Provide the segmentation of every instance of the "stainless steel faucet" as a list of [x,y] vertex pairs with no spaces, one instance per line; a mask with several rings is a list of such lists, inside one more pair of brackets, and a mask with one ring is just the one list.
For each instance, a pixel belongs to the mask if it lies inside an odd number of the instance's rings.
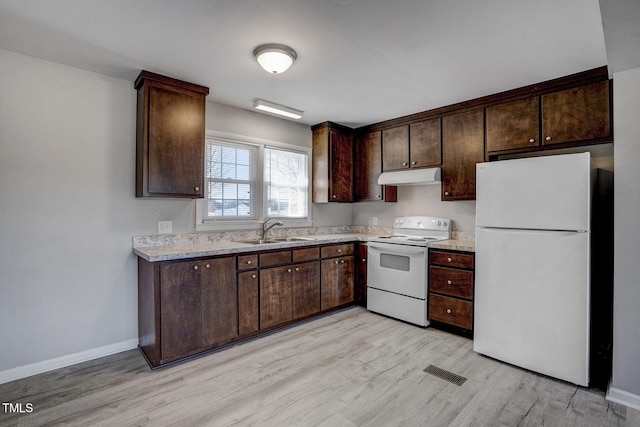
[[266,218],[262,224],[262,231],[261,240],[265,240],[267,232],[272,228],[276,226],[281,226],[285,225],[280,221],[277,221],[267,227],[266,226],[267,223],[273,219],[271,218]]

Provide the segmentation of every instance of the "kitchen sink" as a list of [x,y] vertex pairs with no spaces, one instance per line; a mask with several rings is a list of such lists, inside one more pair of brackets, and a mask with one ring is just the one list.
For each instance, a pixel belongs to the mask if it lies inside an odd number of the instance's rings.
[[251,240],[235,241],[238,243],[244,243],[249,244],[260,245],[274,243],[279,243],[283,242],[281,240],[269,239],[255,239]]
[[280,242],[288,242],[307,241],[315,241],[316,239],[317,238],[305,237],[287,237],[285,238],[277,238],[271,239],[271,241]]
[[259,239],[237,241],[237,243],[243,243],[256,245],[260,245],[278,243],[292,242],[307,241],[315,241],[317,238],[305,237],[287,237],[285,238]]

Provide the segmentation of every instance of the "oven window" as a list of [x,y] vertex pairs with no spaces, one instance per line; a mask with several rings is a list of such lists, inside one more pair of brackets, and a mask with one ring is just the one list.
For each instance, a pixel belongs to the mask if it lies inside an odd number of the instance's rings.
[[384,253],[380,253],[380,266],[386,268],[403,271],[410,271],[410,258],[407,256],[396,255]]

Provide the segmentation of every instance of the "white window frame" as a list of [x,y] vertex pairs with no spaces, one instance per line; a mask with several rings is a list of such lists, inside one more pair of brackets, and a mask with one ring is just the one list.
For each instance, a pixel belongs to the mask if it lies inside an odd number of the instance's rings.
[[307,197],[307,218],[279,218],[284,224],[284,228],[307,227],[313,225],[311,194],[311,181],[312,173],[311,148],[258,138],[208,130],[205,138],[213,138],[239,144],[254,145],[258,147],[257,171],[257,199],[256,204],[259,210],[259,215],[257,219],[251,220],[207,219],[203,213],[206,203],[206,199],[196,199],[195,214],[195,225],[196,231],[216,231],[260,229],[265,219],[266,210],[263,201],[265,186],[263,174],[264,170],[264,151],[266,147],[302,153],[307,155],[308,192]]

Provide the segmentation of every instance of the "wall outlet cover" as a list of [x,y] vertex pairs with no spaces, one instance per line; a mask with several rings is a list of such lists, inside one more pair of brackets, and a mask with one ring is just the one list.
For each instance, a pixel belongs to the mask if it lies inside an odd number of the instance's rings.
[[158,233],[161,234],[171,234],[172,232],[172,221],[158,221]]

